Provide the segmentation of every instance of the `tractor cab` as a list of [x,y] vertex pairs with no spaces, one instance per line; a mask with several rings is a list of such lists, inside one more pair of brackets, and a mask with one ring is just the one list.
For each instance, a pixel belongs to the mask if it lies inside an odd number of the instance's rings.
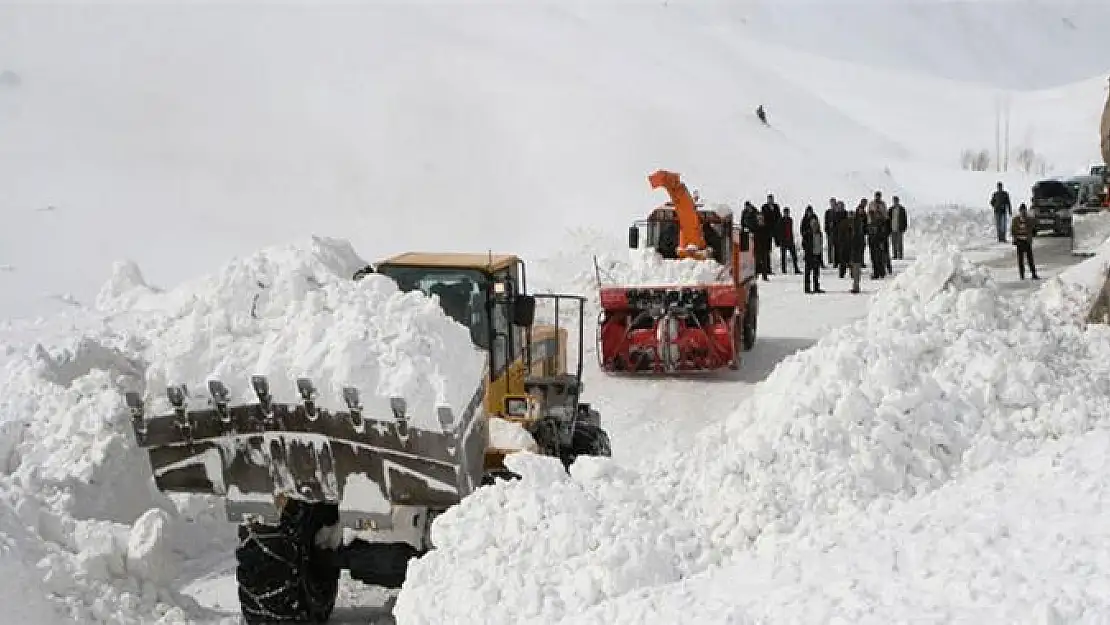
[[[705,209],[703,204],[695,204],[702,235],[706,243],[707,250],[679,250],[680,226],[677,211],[672,203],[668,202],[652,211],[647,219],[635,222],[629,229],[629,248],[636,249],[640,246],[641,230],[645,235],[644,246],[653,249],[663,258],[670,259],[689,257],[707,260],[712,259],[723,265],[728,265],[732,256],[733,236],[735,230],[733,214],[730,209],[711,210]],[[747,250],[747,233],[740,233],[739,239],[742,245],[741,250]]]
[[[486,414],[522,424],[531,430],[544,424],[570,428],[567,433],[532,433],[539,440],[565,439],[566,447],[570,449],[576,426],[593,415],[588,404],[581,404],[584,343],[583,330],[586,298],[576,295],[545,293],[528,295],[524,262],[515,255],[444,253],[405,253],[359,271],[355,279],[371,273],[379,273],[393,279],[402,291],[420,291],[429,296],[436,295],[444,312],[469,330],[474,345],[489,354],[484,399]],[[487,450],[487,469],[495,470],[506,452],[491,441],[491,449]],[[577,351],[573,363],[568,363],[568,339],[572,332],[577,336]],[[544,451],[567,459],[568,452],[557,445]]]

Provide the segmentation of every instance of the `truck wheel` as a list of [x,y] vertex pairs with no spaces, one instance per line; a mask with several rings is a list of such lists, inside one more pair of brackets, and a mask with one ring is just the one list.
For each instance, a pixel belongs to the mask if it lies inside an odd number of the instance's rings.
[[746,308],[743,323],[743,351],[751,351],[754,347],[757,337],[758,315],[758,306],[759,302],[758,291],[753,288],[749,296],[748,304]]
[[324,623],[330,618],[336,600],[340,570],[335,549],[316,544],[316,536],[321,529],[338,523],[338,509],[336,505],[304,503],[291,499],[284,507],[279,525],[250,523],[239,526],[240,545],[236,548],[238,592],[240,606],[245,622],[253,624],[292,621]]

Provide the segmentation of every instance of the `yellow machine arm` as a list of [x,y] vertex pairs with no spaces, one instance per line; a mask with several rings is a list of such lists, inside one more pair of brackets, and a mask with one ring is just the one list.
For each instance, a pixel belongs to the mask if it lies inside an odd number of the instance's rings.
[[653,189],[664,188],[667,192],[674,206],[678,218],[680,233],[677,254],[680,258],[694,257],[699,258],[705,258],[707,245],[703,235],[700,220],[693,200],[685,184],[681,182],[679,174],[663,170],[659,170],[649,175],[648,179]]

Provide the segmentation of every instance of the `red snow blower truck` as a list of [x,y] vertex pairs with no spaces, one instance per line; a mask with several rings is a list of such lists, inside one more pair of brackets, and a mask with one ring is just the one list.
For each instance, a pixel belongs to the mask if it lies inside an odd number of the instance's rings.
[[653,189],[665,188],[671,201],[653,210],[646,220],[637,221],[629,228],[629,248],[640,248],[641,233],[647,235],[643,244],[668,262],[693,262],[714,263],[720,267],[715,280],[691,283],[602,285],[598,269],[601,310],[598,327],[598,351],[601,370],[610,373],[661,375],[740,368],[740,351],[751,351],[756,339],[758,300],[752,234],[735,223],[731,209],[712,210],[696,203],[678,174],[660,169],[647,177]]

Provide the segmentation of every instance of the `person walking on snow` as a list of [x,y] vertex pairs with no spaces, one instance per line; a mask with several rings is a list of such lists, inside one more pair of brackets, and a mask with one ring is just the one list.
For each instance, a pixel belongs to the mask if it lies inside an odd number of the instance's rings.
[[1019,275],[1020,279],[1025,280],[1025,261],[1027,260],[1032,279],[1039,280],[1036,271],[1032,248],[1032,239],[1035,235],[1035,221],[1028,215],[1027,206],[1023,202],[1019,207],[1019,214],[1012,219],[1011,230],[1013,244],[1016,248]]
[[820,256],[823,250],[823,236],[821,231],[820,220],[813,210],[812,206],[807,206],[800,229],[805,269],[804,284],[805,293],[825,293],[820,286]]
[[[799,269],[795,242],[794,239],[794,227],[793,220],[790,213],[789,207],[783,209],[782,217],[780,221],[778,236],[777,238],[779,242],[781,259],[781,269],[783,274],[786,274],[787,270],[786,260],[788,251],[791,257],[795,275],[802,273]],[[807,207],[807,214],[812,212],[812,207]]]
[[996,190],[992,195],[990,199],[990,203],[994,211],[998,241],[1004,244],[1006,237],[1006,229],[1007,217],[1012,215],[1012,209],[1010,197],[1007,191],[1003,188],[1003,183],[998,181]]
[[889,221],[891,233],[891,249],[893,259],[904,260],[903,236],[908,228],[908,222],[906,210],[901,204],[898,196],[893,196],[891,206],[889,210]]

